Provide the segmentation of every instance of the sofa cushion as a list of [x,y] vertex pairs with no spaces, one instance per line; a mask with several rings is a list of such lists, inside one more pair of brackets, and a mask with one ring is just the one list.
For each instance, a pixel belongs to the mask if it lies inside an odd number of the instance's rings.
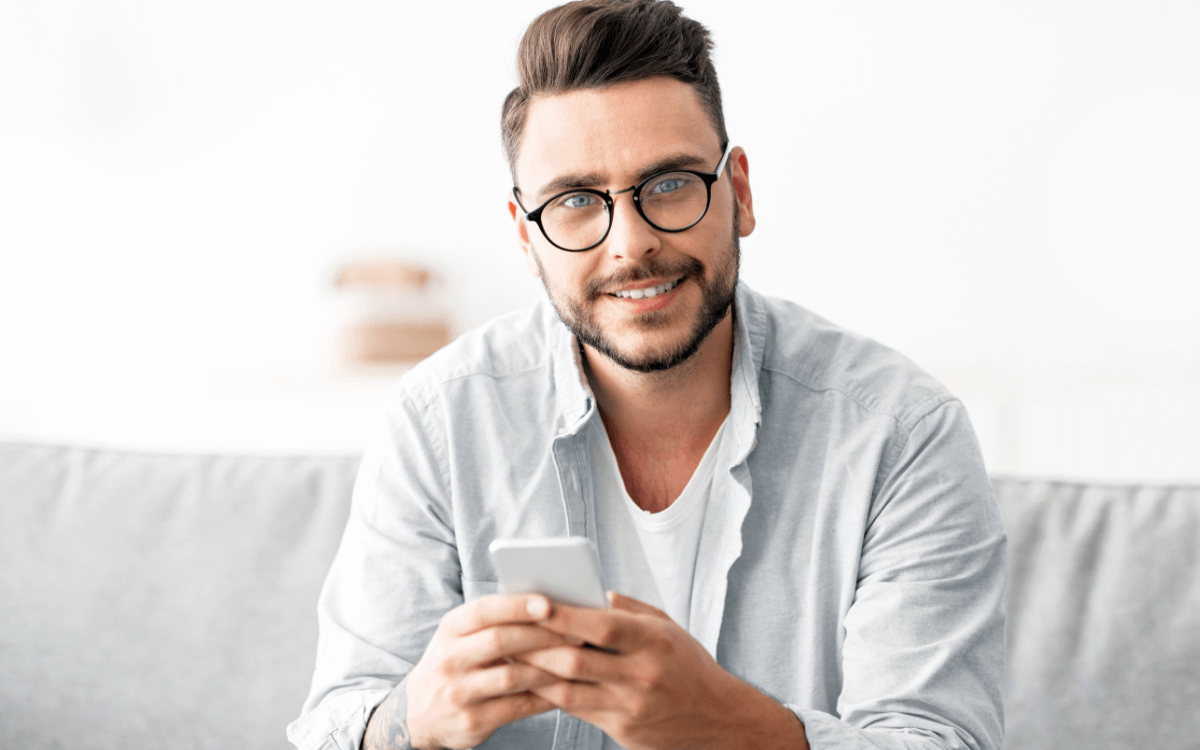
[[288,748],[284,728],[299,712],[313,673],[316,639],[315,600],[345,524],[358,457],[171,456],[61,447],[0,444],[0,748]]
[[[0,747],[39,750],[53,748],[288,748],[283,728],[298,715],[312,675],[316,643],[315,601],[345,524],[357,457],[181,456],[0,443]],[[1052,748],[1195,748],[1200,734],[1200,502],[1200,487],[1128,487],[999,478],[994,481],[1010,542],[1007,716],[1009,750]]]
[[1007,746],[1011,750],[1079,748],[1098,750],[1137,747],[1183,750],[1200,747],[1200,487],[1109,486],[997,478],[994,483],[1009,539],[1008,640],[1006,700]]

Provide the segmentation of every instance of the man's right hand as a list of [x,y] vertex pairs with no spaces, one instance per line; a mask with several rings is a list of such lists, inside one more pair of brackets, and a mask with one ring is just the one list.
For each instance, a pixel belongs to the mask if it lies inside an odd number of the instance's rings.
[[363,750],[402,749],[471,748],[485,741],[501,726],[556,707],[527,691],[561,681],[558,677],[531,666],[512,661],[512,657],[535,650],[567,644],[566,638],[536,625],[551,615],[551,604],[543,595],[488,595],[450,610],[443,618],[426,651],[410,673],[372,714],[364,736]]

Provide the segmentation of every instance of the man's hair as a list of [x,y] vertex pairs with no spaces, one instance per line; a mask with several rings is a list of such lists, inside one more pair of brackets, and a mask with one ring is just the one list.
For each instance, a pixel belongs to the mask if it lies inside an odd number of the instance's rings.
[[682,15],[681,8],[668,0],[579,0],[548,10],[533,21],[524,33],[517,52],[518,85],[506,98],[502,110],[502,140],[506,157],[515,182],[515,167],[529,105],[536,97],[555,95],[581,89],[593,89],[665,75],[693,86],[724,147],[727,139],[717,75],[709,54],[713,45],[706,27]]

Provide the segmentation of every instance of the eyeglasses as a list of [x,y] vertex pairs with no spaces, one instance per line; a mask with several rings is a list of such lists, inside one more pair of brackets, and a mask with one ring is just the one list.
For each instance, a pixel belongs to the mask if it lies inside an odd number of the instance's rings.
[[[612,226],[614,206],[613,196],[632,191],[633,202],[640,216],[655,229],[673,233],[685,231],[700,222],[706,214],[711,201],[711,189],[723,170],[733,147],[729,142],[715,171],[708,173],[692,170],[673,170],[655,174],[626,189],[614,191],[579,188],[557,194],[533,210],[525,212],[525,218],[536,223],[547,240],[557,248],[570,252],[580,252],[592,249],[604,241]],[[519,189],[514,186],[513,195],[523,212]]]

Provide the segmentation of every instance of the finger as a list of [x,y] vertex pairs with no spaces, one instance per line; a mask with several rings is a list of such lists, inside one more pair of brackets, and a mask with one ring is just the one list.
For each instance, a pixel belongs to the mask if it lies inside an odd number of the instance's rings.
[[607,594],[610,606],[615,609],[642,614],[652,615],[667,619],[671,617],[662,610],[642,601],[615,591],[608,591]]
[[[486,701],[475,707],[483,723],[497,728],[524,718],[548,711],[554,710],[557,706],[533,692],[526,692],[502,696]],[[550,685],[542,685],[538,690],[548,688]]]
[[623,664],[618,656],[596,649],[587,649],[571,646],[562,646],[532,651],[516,658],[517,662],[553,675],[563,680],[597,683],[607,682],[612,683],[620,681],[623,673]]
[[615,692],[603,685],[576,682],[558,681],[551,684],[531,689],[532,694],[557,708],[585,719],[592,713],[612,710],[620,708],[614,698]]
[[554,709],[554,705],[533,693],[520,693],[504,696],[466,706],[456,712],[443,729],[448,738],[436,746],[462,747],[475,746],[485,741],[501,727],[523,718]]
[[534,666],[514,661],[510,663],[504,662],[492,667],[471,672],[463,676],[459,684],[464,701],[471,703],[487,701],[496,698],[520,693],[548,685],[561,679]]
[[567,643],[564,636],[533,624],[510,624],[492,626],[462,637],[452,646],[453,652],[448,658],[454,668],[464,671],[533,650],[563,645]]
[[491,626],[508,623],[532,623],[541,621],[551,615],[552,609],[550,602],[545,596],[533,594],[494,594],[485,596],[455,608],[446,614],[442,621],[442,625],[451,635],[467,635]]
[[644,624],[637,622],[640,616],[628,611],[579,607],[556,604],[550,617],[538,624],[559,634],[598,646],[619,651],[630,649],[638,644],[643,638]]

